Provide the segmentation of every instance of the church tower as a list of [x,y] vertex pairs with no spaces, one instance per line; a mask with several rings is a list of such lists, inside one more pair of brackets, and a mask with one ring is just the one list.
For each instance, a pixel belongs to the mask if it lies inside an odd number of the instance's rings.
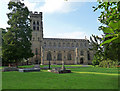
[[41,62],[41,51],[43,39],[43,27],[42,16],[42,12],[38,12],[40,13],[36,12],[32,13],[31,11],[30,15],[31,23],[30,24],[32,31],[32,37],[31,41],[32,45],[32,52],[34,53],[34,57],[32,58],[31,59],[32,63],[36,64],[40,64]]

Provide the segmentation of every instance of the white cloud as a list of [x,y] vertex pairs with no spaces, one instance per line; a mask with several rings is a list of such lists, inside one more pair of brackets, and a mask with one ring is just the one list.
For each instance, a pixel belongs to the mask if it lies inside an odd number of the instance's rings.
[[35,11],[35,9],[36,3],[29,2],[31,1],[29,0],[25,0],[23,1],[25,5],[26,6],[27,6],[30,11]]
[[[57,12],[58,14],[58,12],[63,13],[72,12],[70,11],[74,11],[77,9],[73,9],[71,5],[72,5],[71,2],[67,2],[64,0],[43,0],[37,1],[39,0],[35,1],[37,0],[19,0],[23,2],[24,2],[26,6],[27,6],[30,11],[35,11],[47,13],[52,13]],[[3,2],[8,2],[11,0],[3,0]],[[41,6],[40,4],[38,7],[38,3],[39,5],[42,1],[43,5]]]
[[85,38],[85,32],[82,32],[77,31],[73,32],[63,33],[60,34],[60,33],[56,35],[61,38],[63,37],[64,38],[70,38],[74,39],[74,38],[78,39]]
[[53,34],[51,35],[46,35],[45,38],[64,38],[77,39],[85,39],[85,35],[89,40],[89,36],[84,32],[76,31],[72,32],[59,33],[54,35]]
[[67,2],[66,2],[63,0],[45,0],[45,4],[42,6],[36,9],[37,11],[41,11],[45,13],[52,13],[56,12],[65,13],[76,10],[71,8],[71,3]]

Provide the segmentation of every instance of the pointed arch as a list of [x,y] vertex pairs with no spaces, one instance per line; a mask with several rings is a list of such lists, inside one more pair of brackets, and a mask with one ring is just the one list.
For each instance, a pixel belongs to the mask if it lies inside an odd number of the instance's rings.
[[33,21],[33,25],[35,25],[35,21]]
[[37,21],[37,25],[39,25],[39,21]]
[[58,53],[57,56],[57,60],[62,60],[62,53]]
[[71,53],[68,53],[67,58],[68,60],[72,60],[72,58]]

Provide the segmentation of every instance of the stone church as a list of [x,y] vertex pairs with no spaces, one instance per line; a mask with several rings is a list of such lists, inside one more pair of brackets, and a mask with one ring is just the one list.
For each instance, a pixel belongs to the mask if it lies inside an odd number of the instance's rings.
[[31,23],[32,35],[31,44],[32,42],[32,51],[34,54],[35,55],[31,58],[29,58],[29,63],[34,64],[49,64],[49,59],[51,64],[62,64],[63,61],[64,63],[65,64],[91,64],[93,57],[93,52],[89,50],[89,48],[90,46],[87,38],[83,39],[75,39],[59,38],[44,38],[43,33],[43,27],[42,12],[36,12],[32,13],[31,11],[30,15]]

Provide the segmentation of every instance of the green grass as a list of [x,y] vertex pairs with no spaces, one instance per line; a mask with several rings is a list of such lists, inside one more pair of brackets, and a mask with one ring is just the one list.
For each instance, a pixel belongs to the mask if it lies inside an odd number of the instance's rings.
[[[33,65],[27,65],[23,66],[17,66],[20,68],[31,68],[35,66]],[[65,67],[81,67],[83,65],[65,65]],[[61,67],[63,65],[51,65],[51,67]],[[48,65],[40,65],[40,67],[48,67]]]
[[3,79],[2,83],[3,89],[118,89],[118,69],[116,68],[108,68],[90,67],[83,67],[79,68],[70,68],[73,73],[63,74],[59,74],[47,72],[47,70],[42,70],[39,72],[29,72],[25,73],[17,72],[3,72],[2,75],[3,76],[2,81]]

